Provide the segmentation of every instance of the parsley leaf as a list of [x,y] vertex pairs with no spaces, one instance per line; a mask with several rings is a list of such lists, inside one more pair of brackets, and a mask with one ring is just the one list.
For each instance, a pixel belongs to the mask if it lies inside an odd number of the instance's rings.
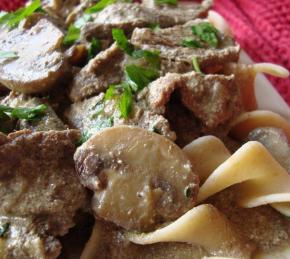
[[181,44],[182,46],[187,47],[197,48],[201,48],[203,47],[200,42],[192,39],[184,39]]
[[47,108],[47,106],[43,104],[42,104],[32,108],[23,108],[17,107],[13,108],[8,106],[2,105],[0,105],[0,114],[2,114],[2,116],[0,116],[0,119],[5,113],[9,118],[14,119],[24,119],[30,121],[32,121],[38,119],[45,114],[45,112]]
[[130,65],[125,67],[125,75],[127,83],[129,84],[133,91],[137,91],[141,90],[145,87],[151,82],[158,78],[159,74],[155,69],[147,68],[140,67],[135,65]]
[[192,30],[193,34],[199,37],[200,39],[201,40],[209,44],[209,46],[214,47],[216,48],[218,45],[218,31],[214,26],[207,22],[202,22],[198,24],[193,26],[192,25]]
[[68,29],[67,33],[63,41],[63,44],[67,46],[69,46],[73,44],[78,40],[79,40],[80,36],[80,28],[77,28],[75,25],[71,24]]
[[102,10],[109,5],[114,3],[117,1],[115,0],[100,0],[98,3],[91,7],[85,10],[85,13],[88,14],[94,13],[98,12]]
[[16,52],[12,51],[0,51],[0,59],[11,59],[18,58],[18,56]]
[[33,14],[35,12],[40,10],[41,8],[41,1],[39,0],[35,0],[31,2],[31,4],[25,7],[19,9],[14,12],[5,14],[6,15],[1,16],[0,21],[0,25],[6,24],[9,28],[13,28],[17,27],[20,22],[21,21],[26,18]]
[[152,68],[159,69],[160,67],[160,60],[159,53],[158,51],[140,50],[135,50],[132,52],[132,56],[135,58],[144,58]]
[[160,5],[166,4],[169,5],[177,5],[177,0],[155,0],[155,4]]
[[96,55],[101,49],[101,44],[100,40],[96,39],[97,38],[92,38],[88,51],[88,59],[91,59],[96,56]]
[[122,117],[126,119],[127,119],[132,109],[132,102],[133,98],[131,89],[128,84],[123,84],[124,90],[120,97],[119,102],[119,109],[121,114],[121,118]]
[[113,38],[116,42],[118,47],[122,50],[129,55],[133,55],[132,54],[134,50],[134,47],[128,40],[123,30],[121,29],[114,28],[113,30],[112,28],[112,34]]
[[75,27],[80,29],[80,28],[84,26],[87,22],[92,21],[92,16],[88,14],[85,14],[78,19],[76,21],[74,24]]
[[108,89],[106,91],[104,99],[107,100],[113,99],[115,97],[116,93],[116,85],[110,85]]
[[1,226],[0,227],[0,237],[3,237],[8,230],[10,225],[10,223],[8,222],[6,223],[5,223]]
[[198,62],[196,57],[193,57],[192,59],[192,63],[195,71],[198,73],[202,73]]

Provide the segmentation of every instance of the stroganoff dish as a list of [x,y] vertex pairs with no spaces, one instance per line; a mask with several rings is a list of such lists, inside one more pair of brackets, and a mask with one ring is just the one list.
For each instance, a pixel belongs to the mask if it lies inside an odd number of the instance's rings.
[[86,259],[109,258],[269,258],[288,258],[290,251],[290,126],[288,121],[275,112],[258,110],[254,86],[257,73],[264,73],[279,77],[289,77],[288,71],[277,65],[266,63],[247,65],[239,62],[240,48],[222,17],[210,9],[213,1],[191,2],[178,2],[174,0],[145,0],[136,3],[129,0],[35,0],[13,13],[1,13],[0,22],[0,258],[77,258]]

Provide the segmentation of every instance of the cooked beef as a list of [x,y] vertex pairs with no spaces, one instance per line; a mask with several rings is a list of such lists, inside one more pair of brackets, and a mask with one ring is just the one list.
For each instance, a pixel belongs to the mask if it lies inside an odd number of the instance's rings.
[[29,17],[23,24],[23,26],[0,34],[0,49],[6,51],[15,51],[17,58],[3,59],[0,60],[0,83],[10,89],[24,93],[36,93],[45,91],[54,86],[56,81],[65,74],[66,63],[64,57],[64,56],[60,50],[63,34],[56,26],[45,18],[42,18],[37,16],[37,18],[33,17]]
[[175,21],[175,24],[183,24],[191,20],[193,20],[199,17],[205,17],[208,11],[212,5],[213,0],[204,0],[200,3],[194,2],[181,2],[180,0],[177,6],[168,5],[164,4],[158,5],[155,2],[155,0],[143,0],[142,5],[149,8],[157,8],[159,12],[159,13],[172,17],[174,17]]
[[175,72],[184,73],[193,70],[192,60],[195,56],[202,69],[209,66],[213,68],[217,66],[222,65],[227,62],[238,61],[240,47],[235,43],[231,37],[220,34],[218,34],[219,40],[219,44],[217,48],[210,47],[206,48],[191,48],[182,46],[182,40],[190,38],[191,39],[196,39],[192,32],[191,27],[207,20],[196,19],[198,20],[191,21],[183,25],[174,26],[170,28],[154,30],[147,28],[136,28],[132,35],[131,41],[134,45],[143,49],[155,50],[160,52],[162,71],[165,72]]
[[186,108],[181,102],[180,93],[174,92],[169,101],[166,105],[166,112],[164,116],[169,122],[171,128],[176,134],[176,144],[182,147],[186,145],[202,135],[203,135],[202,130],[202,126],[198,119],[194,115],[191,111]]
[[8,135],[5,143],[0,146],[0,215],[5,216],[23,217],[32,219],[41,233],[57,236],[66,234],[70,228],[74,225],[74,218],[76,211],[85,207],[87,195],[86,191],[79,182],[76,176],[73,159],[73,155],[76,147],[76,142],[81,138],[77,130],[37,132],[33,133],[28,130],[22,130]]
[[71,87],[69,95],[71,100],[74,102],[79,101],[91,96],[99,93],[105,90],[109,85],[114,84],[118,84],[122,79],[123,75],[122,62],[124,58],[123,52],[114,44],[111,47],[101,52],[94,58],[83,68],[78,72],[76,74],[71,84]]
[[101,129],[118,125],[133,125],[157,132],[175,141],[175,133],[171,131],[168,121],[161,115],[159,113],[148,110],[141,102],[139,103],[134,102],[133,108],[129,118],[127,119],[120,118],[120,113],[115,100],[108,100],[104,101],[104,94],[102,93],[99,95],[88,99],[81,102],[77,102],[71,105],[66,112],[66,117],[71,126],[80,130],[85,135],[88,137]]
[[[64,124],[58,117],[50,106],[49,104],[45,103],[47,107],[45,115],[35,121],[19,120],[16,125],[18,130],[25,129],[29,129],[33,131],[37,131],[60,130],[64,130],[67,128]],[[11,107],[32,108],[44,103],[40,98],[33,97],[33,98],[23,94],[17,94],[11,91],[10,95],[6,96],[0,103],[1,104],[6,105]]]
[[105,38],[111,38],[111,30],[114,28],[120,28],[126,30],[124,31],[130,34],[136,27],[144,27],[149,26],[153,24],[159,24],[160,27],[167,27],[175,25],[175,18],[167,15],[160,14],[157,10],[153,9],[147,8],[137,3],[116,3],[109,5],[104,9],[96,14],[94,21],[87,23],[82,29],[82,38],[87,39],[92,37]]
[[165,76],[160,78],[148,85],[149,91],[147,97],[148,103],[151,109],[159,109],[163,107],[168,103],[172,93],[177,89],[180,92],[182,104],[193,113],[196,118],[200,119],[203,125],[208,128],[214,128],[226,122],[238,113],[241,109],[239,90],[234,83],[234,76],[214,75],[203,75],[199,73],[191,72],[184,74],[177,74],[169,73]]
[[[197,196],[199,180],[183,151],[171,141],[161,135],[136,127],[120,126],[103,130],[93,135],[90,139],[77,149],[74,157],[78,174],[83,185],[95,192],[92,202],[92,207],[96,216],[116,224],[128,230],[149,231],[156,229],[160,224],[175,220],[193,207]],[[190,190],[187,196],[185,190]]]
[[7,231],[0,239],[0,258],[39,258],[52,259],[56,258],[60,254],[61,246],[58,240],[57,240],[52,236],[42,234],[38,232],[37,228],[31,219],[18,217],[8,216],[0,216],[0,226],[8,225]]

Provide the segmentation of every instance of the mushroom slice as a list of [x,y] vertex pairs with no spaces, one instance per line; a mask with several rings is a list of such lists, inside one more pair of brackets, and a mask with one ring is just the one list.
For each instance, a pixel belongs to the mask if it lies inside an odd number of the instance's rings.
[[81,183],[95,192],[92,205],[96,216],[112,222],[128,230],[150,231],[156,228],[156,224],[175,220],[194,206],[198,189],[199,178],[193,173],[190,161],[179,147],[163,136],[136,127],[121,126],[106,129],[97,133],[77,149],[74,158]]
[[0,83],[12,90],[24,93],[35,93],[42,92],[49,89],[65,72],[65,61],[63,53],[60,52],[60,47],[62,42],[63,34],[58,28],[45,18],[41,18],[37,21],[27,22],[22,26],[11,31],[5,32],[0,35],[0,49],[3,51],[11,51],[15,52],[15,58],[0,60]]

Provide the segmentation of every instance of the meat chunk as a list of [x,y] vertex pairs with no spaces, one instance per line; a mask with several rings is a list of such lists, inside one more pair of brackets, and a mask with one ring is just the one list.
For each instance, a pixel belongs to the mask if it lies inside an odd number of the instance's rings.
[[45,18],[34,19],[33,17],[23,23],[22,27],[1,33],[0,38],[0,49],[4,51],[11,51],[15,52],[16,57],[14,58],[0,60],[0,82],[9,89],[24,93],[37,93],[45,91],[52,87],[57,80],[65,74],[66,63],[63,54],[60,50],[63,34],[57,27]]
[[175,21],[175,24],[183,24],[191,20],[193,20],[199,17],[205,17],[208,11],[212,5],[213,0],[204,0],[200,3],[191,1],[192,2],[181,2],[180,0],[177,6],[168,5],[164,4],[158,5],[155,2],[155,0],[143,0],[142,5],[149,8],[156,8],[161,14],[166,15],[172,17],[174,17]]
[[122,62],[124,58],[123,52],[114,44],[111,47],[101,52],[94,58],[83,68],[75,75],[71,85],[70,92],[70,99],[74,102],[79,101],[91,96],[99,93],[105,90],[109,85],[114,84],[118,84],[122,79],[123,75]]
[[[29,129],[33,131],[37,131],[60,130],[64,130],[67,128],[64,124],[58,117],[54,111],[49,104],[45,104],[47,108],[44,115],[40,118],[34,121],[28,121],[23,119],[17,121],[16,129],[20,130],[25,129]],[[31,108],[35,107],[44,103],[41,99],[36,97],[32,97],[22,94],[17,94],[12,92],[2,100],[0,104],[6,105],[12,107]]]
[[77,179],[72,158],[76,147],[76,143],[80,137],[78,131],[71,130],[63,131],[32,132],[28,130],[16,132],[7,136],[7,141],[0,146],[0,215],[31,218],[39,228],[41,232],[56,236],[65,234],[74,224],[73,218],[77,210],[84,208],[86,205],[86,191],[81,185]]
[[56,258],[60,254],[61,246],[58,240],[57,240],[52,236],[42,234],[38,232],[37,228],[31,219],[24,218],[18,217],[4,216],[0,216],[0,227],[6,227],[6,231],[4,235],[0,239],[0,254],[1,258],[44,258],[51,259]]
[[234,85],[234,76],[214,75],[202,75],[191,71],[190,73],[182,74],[169,73],[165,76],[160,78],[149,85],[149,91],[147,97],[148,102],[151,109],[159,109],[163,107],[168,103],[172,93],[177,89],[180,93],[182,104],[188,109],[199,119],[200,119],[205,127],[214,128],[230,119],[238,113],[242,109],[240,101],[239,89]]
[[87,99],[81,102],[77,102],[71,105],[67,110],[65,114],[66,117],[71,126],[80,130],[84,136],[89,137],[101,129],[118,125],[127,125],[138,126],[142,128],[157,132],[175,141],[175,133],[171,131],[168,121],[161,115],[157,112],[153,112],[141,105],[143,103],[133,102],[133,108],[128,119],[120,118],[120,114],[116,100],[104,100],[104,95],[102,92],[100,95]]
[[191,21],[183,25],[180,25],[169,28],[156,30],[152,30],[148,28],[136,28],[133,32],[131,41],[134,45],[143,49],[155,50],[160,52],[162,70],[166,72],[173,72],[184,73],[193,70],[192,59],[196,58],[202,69],[209,66],[213,68],[217,66],[221,66],[227,62],[238,61],[240,47],[235,43],[231,37],[218,33],[219,43],[217,48],[210,47],[192,48],[182,46],[182,41],[186,39],[197,39],[192,32],[192,26],[197,25],[208,20],[196,19],[198,20]]
[[74,157],[78,173],[82,184],[94,191],[93,210],[97,216],[129,230],[149,231],[156,228],[158,224],[171,221],[179,217],[194,206],[197,193],[199,180],[192,170],[190,162],[180,148],[166,138],[162,136],[137,127],[120,126],[103,130],[97,133],[81,146],[77,150]]
[[97,14],[93,22],[88,22],[82,29],[82,37],[86,39],[91,37],[96,36],[103,38],[111,38],[111,30],[114,28],[119,28],[124,29],[127,33],[131,33],[136,27],[145,27],[154,24],[158,24],[162,27],[167,27],[175,25],[175,18],[167,15],[160,14],[157,10],[153,9],[147,8],[137,3],[115,3],[108,6]]

